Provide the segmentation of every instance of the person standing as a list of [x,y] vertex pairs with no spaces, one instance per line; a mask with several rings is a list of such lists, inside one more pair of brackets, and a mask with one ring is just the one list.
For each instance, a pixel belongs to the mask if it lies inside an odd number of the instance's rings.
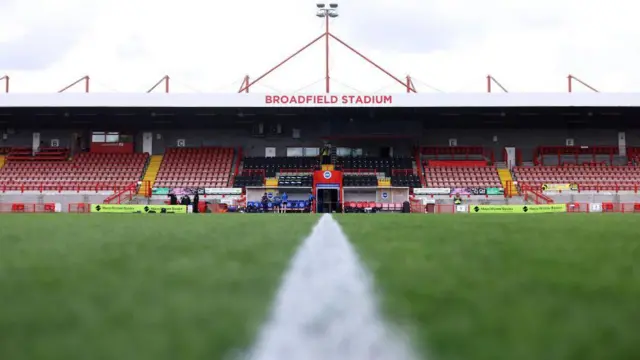
[[286,213],[287,212],[288,200],[288,196],[286,192],[282,192],[281,197],[280,195],[281,201],[281,206],[282,212]]
[[274,213],[281,213],[281,207],[282,201],[281,197],[279,193],[275,193],[273,197],[273,201]]

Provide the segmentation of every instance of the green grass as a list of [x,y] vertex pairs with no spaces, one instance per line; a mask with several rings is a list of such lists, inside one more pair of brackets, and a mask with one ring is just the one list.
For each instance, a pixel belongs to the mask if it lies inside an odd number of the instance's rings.
[[[249,346],[270,305],[284,269],[297,246],[318,218],[312,215],[42,215],[0,215],[0,359],[15,360],[107,360],[222,359]],[[346,215],[336,216],[374,275],[387,317],[410,330],[417,346],[437,360],[569,360],[635,359],[640,352],[637,327],[640,322],[640,219],[632,215],[603,214],[499,215]]]
[[282,274],[296,247],[312,226],[316,216],[296,217],[296,221],[279,222],[268,216],[250,216],[112,215],[72,215],[54,216],[20,215],[0,217],[0,359],[12,360],[71,359],[111,360],[220,359],[236,350],[246,349],[252,340],[257,326],[263,321]]
[[640,351],[638,328],[640,321],[640,219],[632,215],[551,214],[547,215],[504,215],[396,216],[380,217],[346,216],[339,218],[344,228],[375,275],[387,313],[401,324],[416,327],[415,336],[424,353],[431,350],[436,359],[497,360],[501,359],[534,360],[573,359],[577,360],[636,359]]

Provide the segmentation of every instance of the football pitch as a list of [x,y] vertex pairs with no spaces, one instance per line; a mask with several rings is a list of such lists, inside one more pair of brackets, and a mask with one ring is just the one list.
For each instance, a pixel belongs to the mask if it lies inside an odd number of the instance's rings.
[[[61,214],[0,215],[0,359],[27,360],[89,359],[94,360],[237,359],[253,347],[276,308],[288,302],[280,298],[293,260],[321,217],[316,215],[246,214],[203,215],[137,214]],[[640,313],[640,218],[629,214],[448,215],[396,214],[333,215],[372,280],[375,299],[385,322],[404,332],[420,359],[453,360],[556,360],[636,359],[640,351],[638,332]],[[319,263],[317,258],[330,256],[321,250],[324,241],[331,246],[335,233],[325,233],[298,263],[310,261],[326,265],[326,274],[334,272],[331,263],[343,261],[341,252]],[[308,294],[299,302],[300,308],[313,308],[314,298]],[[346,299],[366,293],[342,287]],[[355,316],[362,309],[355,307],[341,317]]]

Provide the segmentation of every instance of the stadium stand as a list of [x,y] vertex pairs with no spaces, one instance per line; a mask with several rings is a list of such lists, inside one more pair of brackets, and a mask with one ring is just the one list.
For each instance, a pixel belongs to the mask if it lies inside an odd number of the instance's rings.
[[[617,166],[628,165],[628,160],[626,155],[619,155],[619,148],[614,146],[546,146],[536,148],[533,161],[534,165],[545,165],[549,166],[566,165],[615,165]],[[632,153],[633,149],[629,149],[628,154]]]
[[344,207],[344,213],[354,213],[377,212],[398,212],[402,211],[402,203],[384,203],[369,201],[346,201]]
[[427,185],[429,187],[444,188],[467,187],[492,187],[501,188],[502,186],[496,167],[491,166],[427,166],[425,170]]
[[313,184],[313,177],[310,175],[280,175],[278,179],[278,185],[286,187],[311,187]]
[[233,187],[236,188],[243,188],[249,186],[263,186],[265,182],[264,170],[253,171],[249,170],[244,170],[242,174],[237,176],[234,178]]
[[376,175],[363,175],[345,174],[343,177],[343,185],[346,187],[378,187],[378,179]]
[[579,165],[566,165],[564,166],[546,166],[518,167],[514,168],[515,179],[520,183],[539,188],[544,184],[576,184],[584,190],[597,187],[608,188],[612,190],[618,187],[619,190],[634,190],[636,184],[640,183],[640,167],[634,166]]
[[161,164],[160,169],[156,177],[154,187],[165,187],[169,188],[190,187],[226,187],[229,185],[234,157],[234,148],[212,147],[203,147],[201,148],[173,148],[167,149]]
[[61,155],[64,151],[54,156],[42,154],[43,150],[35,155],[27,155],[23,150],[12,151],[6,161],[5,166],[0,169],[0,181],[7,190],[16,190],[22,188],[42,188],[54,190],[69,190],[84,189],[91,190],[97,187],[107,189],[126,187],[140,180],[149,154],[116,154],[82,153],[71,160],[64,160],[66,155]]
[[382,173],[390,176],[393,170],[413,170],[413,159],[409,157],[380,158],[378,157],[338,157],[335,164],[339,168],[343,169],[345,173],[354,172],[360,172],[363,170],[371,170],[371,172]]
[[421,182],[419,177],[411,172],[412,173],[405,173],[394,171],[391,177],[391,186],[404,187],[417,188],[421,188]]
[[276,177],[279,172],[303,172],[304,170],[313,171],[314,168],[319,165],[319,161],[317,157],[245,157],[243,161],[243,170],[264,170],[264,174],[266,178]]

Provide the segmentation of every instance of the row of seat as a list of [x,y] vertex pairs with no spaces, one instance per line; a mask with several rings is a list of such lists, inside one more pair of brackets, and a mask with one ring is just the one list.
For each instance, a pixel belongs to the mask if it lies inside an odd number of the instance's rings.
[[88,184],[108,184],[120,185],[126,183],[130,184],[139,181],[143,175],[144,167],[148,158],[148,154],[111,154],[81,153],[72,160],[44,161],[32,161],[12,160],[8,159],[7,163],[0,170],[0,182],[7,184],[27,184],[36,183],[57,186],[63,183],[76,182]]
[[235,153],[234,148],[224,147],[203,147],[199,148],[171,148],[166,151],[156,177],[154,187],[204,187],[202,188],[228,187],[230,178],[233,171],[233,165]]
[[560,167],[550,166],[535,166],[533,167],[515,167],[513,170],[514,180],[533,186],[545,184],[558,184],[575,183],[580,185],[613,184],[627,185],[640,184],[640,167],[632,166],[564,166]]
[[243,169],[250,170],[264,170],[264,175],[267,177],[276,177],[277,173],[298,170],[307,170],[311,171],[321,163],[317,157],[245,157],[243,161]]
[[403,203],[384,203],[365,201],[360,201],[356,202],[352,201],[348,201],[344,203],[344,211],[347,213],[362,213],[370,211],[376,212],[381,211],[402,211],[403,207]]
[[491,166],[477,167],[434,166],[436,167],[425,167],[425,179],[428,187],[439,188],[470,187],[503,187],[496,168]]
[[343,157],[341,158],[337,158],[335,165],[339,168],[341,168],[348,172],[350,170],[362,170],[364,169],[386,174],[386,175],[391,176],[394,170],[413,170],[413,159],[409,157],[394,157],[390,158],[372,157]]
[[34,155],[32,147],[18,147],[16,148],[11,148],[7,155],[7,160],[12,161],[54,161],[67,160],[70,152],[69,149],[54,147],[41,147]]

